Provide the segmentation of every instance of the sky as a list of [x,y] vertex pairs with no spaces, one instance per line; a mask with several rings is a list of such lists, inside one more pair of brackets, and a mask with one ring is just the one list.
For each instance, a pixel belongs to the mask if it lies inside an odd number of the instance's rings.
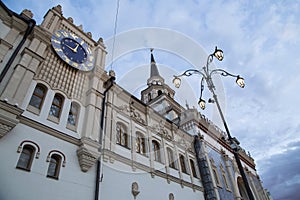
[[[117,83],[133,94],[140,98],[140,90],[146,88],[146,80],[149,76],[150,48],[154,48],[153,52],[161,75],[165,80],[176,92],[176,99],[183,105],[196,106],[199,96],[199,81],[201,77],[196,75],[184,78],[181,89],[175,89],[172,85],[172,76],[191,68],[200,69],[205,65],[207,56],[214,51],[216,45],[224,51],[224,59],[221,63],[215,59],[210,68],[221,68],[233,74],[239,74],[245,79],[246,87],[242,90],[236,85],[234,78],[217,76],[215,80],[218,94],[228,124],[232,135],[238,138],[243,148],[250,152],[256,163],[256,168],[265,188],[269,190],[274,199],[286,200],[299,199],[297,194],[300,187],[300,122],[299,118],[300,108],[297,104],[300,100],[299,88],[300,82],[299,76],[300,72],[300,42],[300,1],[295,0],[222,0],[190,0],[186,1],[176,0],[120,0],[117,18],[117,0],[67,0],[63,1],[55,0],[48,1],[32,0],[4,0],[7,7],[19,14],[25,8],[32,11],[37,24],[41,23],[48,9],[60,4],[65,17],[72,17],[76,25],[83,25],[84,32],[91,32],[95,41],[103,37],[108,52],[106,70],[112,69],[116,71]],[[223,129],[214,104],[207,104],[207,110],[198,110]],[[211,96],[205,87],[204,97],[207,101]]]

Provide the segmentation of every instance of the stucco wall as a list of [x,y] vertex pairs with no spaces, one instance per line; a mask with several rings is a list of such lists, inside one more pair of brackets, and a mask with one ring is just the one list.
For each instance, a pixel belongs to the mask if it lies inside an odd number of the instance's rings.
[[[77,146],[58,139],[54,137],[19,123],[13,130],[0,140],[0,156],[1,160],[0,169],[0,200],[35,199],[51,200],[68,199],[76,199],[80,200],[85,199],[94,199],[95,179],[95,168],[93,167],[86,173],[82,172],[78,163],[78,159],[76,154]],[[38,144],[41,150],[39,159],[34,158],[30,172],[22,170],[16,168],[20,153],[17,153],[17,149],[20,143],[25,140],[31,140]],[[49,163],[46,161],[48,153],[52,150],[58,150],[65,154],[66,158],[66,166],[61,168],[58,180],[47,178],[46,176]]]
[[139,186],[139,193],[136,199],[150,200],[154,199],[167,200],[169,199],[169,194],[173,192],[175,199],[204,200],[203,192],[195,190],[189,187],[182,187],[180,184],[173,182],[168,183],[166,179],[156,176],[152,178],[151,174],[140,170],[132,171],[131,167],[120,162],[116,161],[113,163],[104,163],[103,168],[104,173],[103,178],[101,185],[101,199],[115,199],[113,200],[122,199],[133,199],[133,196],[131,192],[131,187],[133,182],[137,182]]

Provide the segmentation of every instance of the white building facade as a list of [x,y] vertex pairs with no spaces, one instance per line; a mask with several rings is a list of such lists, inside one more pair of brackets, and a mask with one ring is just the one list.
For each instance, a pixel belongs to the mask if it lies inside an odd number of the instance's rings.
[[[94,41],[90,32],[84,32],[82,26],[75,26],[71,17],[65,18],[59,5],[48,10],[41,25],[36,25],[30,10],[25,10],[19,15],[10,10],[1,2],[0,11],[0,128],[0,157],[3,161],[0,165],[0,199],[6,200],[15,199],[170,199],[178,199],[247,199],[245,191],[230,148],[222,132],[196,110],[184,108],[174,100],[175,93],[164,81],[160,75],[152,53],[149,67],[150,77],[147,81],[148,87],[141,92],[141,101],[114,82],[114,72],[105,72],[105,46],[102,39]],[[256,199],[268,199],[256,172],[253,158],[241,151],[240,156],[250,184],[251,189]],[[195,152],[195,144],[200,148]],[[208,190],[208,184],[212,189]]]

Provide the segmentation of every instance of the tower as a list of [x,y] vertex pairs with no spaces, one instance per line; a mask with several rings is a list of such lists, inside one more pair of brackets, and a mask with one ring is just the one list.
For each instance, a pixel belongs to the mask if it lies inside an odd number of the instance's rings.
[[151,107],[160,114],[164,116],[166,118],[172,121],[178,118],[182,109],[183,109],[182,106],[177,103],[174,99],[175,91],[168,86],[165,82],[163,77],[159,74],[159,72],[153,53],[153,49],[151,49],[150,72],[150,76],[147,82],[148,87],[145,90],[141,91],[141,98],[142,102],[143,102]]

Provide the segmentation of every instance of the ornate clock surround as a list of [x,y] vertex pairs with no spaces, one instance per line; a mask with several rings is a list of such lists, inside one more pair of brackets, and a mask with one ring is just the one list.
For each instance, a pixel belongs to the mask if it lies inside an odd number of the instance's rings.
[[93,69],[94,63],[94,58],[92,54],[92,52],[90,48],[86,42],[75,34],[65,30],[57,30],[53,35],[51,39],[51,43],[53,47],[54,50],[61,59],[69,65],[79,70],[84,71],[89,71]]

